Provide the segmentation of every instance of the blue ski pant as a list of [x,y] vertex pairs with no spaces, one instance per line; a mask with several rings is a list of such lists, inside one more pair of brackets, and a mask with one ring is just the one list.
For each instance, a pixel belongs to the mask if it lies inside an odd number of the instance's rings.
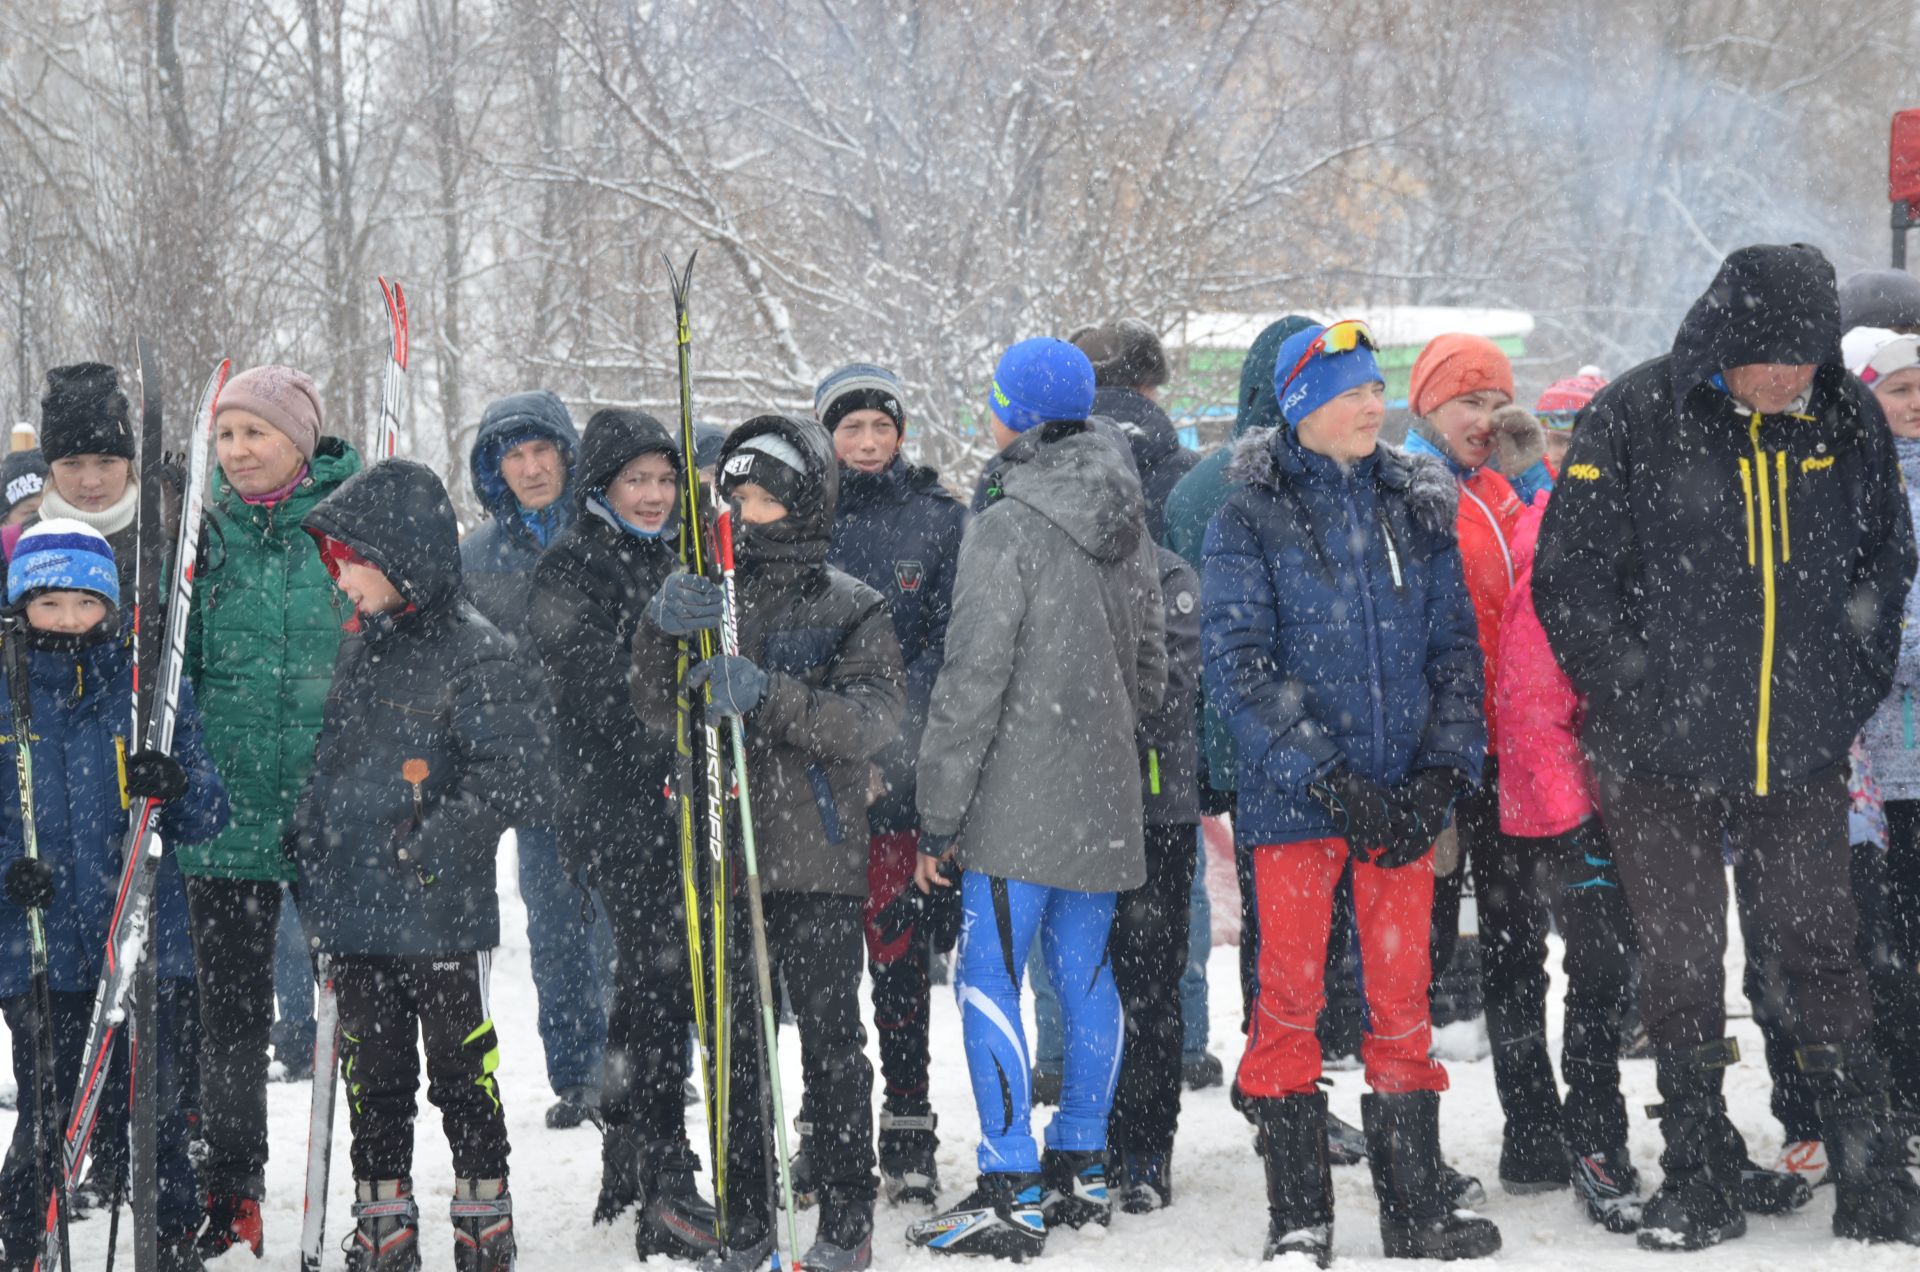
[[1041,1157],[1031,1129],[1031,1065],[1020,1008],[1023,970],[1036,936],[1062,1008],[1064,1047],[1064,1079],[1061,1106],[1045,1131],[1048,1148],[1072,1151],[1102,1151],[1122,1057],[1122,1011],[1108,956],[1108,942],[1115,904],[1115,893],[1083,893],[968,872],[962,880],[962,921],[954,980],[962,1014],[963,1036],[981,1129],[978,1163],[981,1173],[1039,1171]]
[[557,833],[551,828],[516,828],[520,889],[526,908],[530,961],[538,1008],[537,1022],[550,1084],[556,1095],[579,1090],[598,1092],[607,1033],[607,996],[613,959],[611,931],[601,906],[588,904],[560,862]]

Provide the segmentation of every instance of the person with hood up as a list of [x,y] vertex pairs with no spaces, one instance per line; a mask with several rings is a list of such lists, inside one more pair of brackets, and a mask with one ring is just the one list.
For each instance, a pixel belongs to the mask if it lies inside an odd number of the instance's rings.
[[1199,463],[1199,456],[1184,447],[1170,418],[1156,399],[1170,377],[1168,358],[1159,336],[1141,319],[1127,318],[1078,330],[1070,340],[1086,354],[1095,368],[1096,395],[1091,414],[1111,420],[1120,427],[1135,458],[1146,503],[1149,535],[1157,542],[1165,535],[1165,506],[1173,489]]
[[[208,743],[232,800],[232,817],[224,832],[204,844],[180,845],[175,854],[189,882],[202,1028],[202,1134],[209,1151],[202,1168],[210,1205],[200,1251],[211,1258],[240,1243],[260,1254],[264,1239],[261,1209],[268,1152],[268,1046],[273,1037],[279,927],[298,923],[282,902],[295,870],[281,849],[284,827],[307,777],[349,605],[332,584],[301,518],[361,467],[358,455],[338,438],[324,436],[319,390],[308,376],[292,367],[269,365],[244,370],[225,385],[216,404],[214,449],[218,465],[207,510],[208,548],[194,589],[185,670],[200,696]],[[301,1064],[312,1065],[312,968],[303,955],[281,1014],[307,1020]],[[283,1059],[300,1040],[281,1037]]]
[[1457,795],[1479,779],[1485,747],[1480,664],[1455,532],[1455,487],[1437,461],[1379,445],[1385,389],[1366,325],[1350,320],[1296,331],[1277,351],[1274,392],[1288,427],[1243,437],[1228,475],[1239,483],[1207,533],[1202,581],[1203,645],[1209,690],[1234,732],[1241,760],[1234,834],[1253,863],[1259,931],[1258,1000],[1234,1088],[1236,1102],[1254,1124],[1266,1173],[1270,1223],[1265,1258],[1301,1253],[1325,1267],[1332,1257],[1333,1204],[1320,1048],[1314,1027],[1324,1000],[1324,970],[1334,891],[1349,859],[1369,1012],[1362,1053],[1371,1092],[1362,1099],[1363,1122],[1388,1257],[1483,1258],[1501,1245],[1493,1223],[1455,1207],[1438,1146],[1438,1107],[1447,1072],[1429,1056],[1427,936],[1433,892],[1433,847]]
[[903,388],[891,371],[857,362],[827,375],[816,389],[814,415],[832,436],[841,481],[828,562],[886,597],[906,670],[906,709],[899,737],[875,757],[868,818],[870,831],[865,933],[883,1081],[877,1152],[883,1190],[890,1203],[933,1204],[939,1188],[936,1152],[939,1144],[929,1091],[930,931],[951,934],[957,924],[957,904],[927,912],[913,883],[919,836],[915,796],[915,766],[933,687],[944,657],[957,554],[968,516],[966,508],[941,485],[935,470],[908,462],[901,451],[906,425]]
[[1603,810],[1642,945],[1642,1017],[1655,1050],[1665,1147],[1661,1188],[1647,1204],[1639,1240],[1647,1248],[1696,1248],[1741,1235],[1754,1200],[1793,1206],[1807,1195],[1747,1189],[1745,1143],[1727,1116],[1722,1077],[1738,1051],[1725,1036],[1723,961],[1728,896],[1722,843],[1733,852],[1736,897],[1748,946],[1766,949],[1778,1020],[1814,1086],[1838,1197],[1832,1225],[1837,1236],[1920,1243],[1920,1189],[1902,1168],[1885,1119],[1887,1064],[1872,1041],[1867,979],[1856,953],[1857,917],[1849,881],[1847,758],[1853,738],[1891,688],[1916,547],[1891,436],[1872,393],[1840,362],[1840,307],[1831,265],[1814,247],[1762,245],[1735,250],[1681,324],[1671,351],[1617,378],[1589,405],[1542,527],[1534,575],[1535,606],[1560,664],[1589,703],[1583,742],[1596,767]]
[[[518,662],[537,680],[542,674],[541,662],[527,631],[533,573],[543,554],[572,524],[578,509],[572,486],[578,439],[568,409],[551,390],[534,390],[506,396],[485,408],[470,456],[471,481],[488,519],[461,543],[462,565],[475,606],[515,646]],[[565,1130],[600,1117],[600,1066],[606,1036],[605,981],[611,956],[611,936],[597,920],[584,933],[581,900],[561,863],[554,828],[547,826],[516,826],[519,884],[526,907],[529,950],[538,1007],[538,1024],[551,1088],[558,1098],[545,1114],[548,1128]]]
[[1920,280],[1906,269],[1871,269],[1852,273],[1838,286],[1842,329],[1849,332],[1859,328],[1890,330],[1899,335],[1920,335]]
[[629,700],[628,680],[633,640],[662,581],[677,568],[676,530],[684,482],[679,444],[655,418],[635,410],[604,409],[590,418],[580,449],[576,486],[582,510],[535,568],[528,628],[544,662],[554,704],[560,864],[569,876],[590,881],[611,922],[617,965],[608,1028],[602,1092],[602,1183],[594,1221],[609,1224],[629,1205],[641,1204],[635,1242],[639,1253],[693,1259],[717,1249],[714,1212],[694,1186],[700,1163],[687,1137],[681,1087],[688,1075],[687,1037],[693,1018],[674,804],[664,794],[675,776],[672,745],[646,729]]
[[312,948],[329,958],[337,996],[356,1196],[348,1262],[351,1272],[396,1272],[417,1266],[418,1211],[411,1179],[419,1049],[424,1038],[429,1101],[441,1111],[455,1175],[451,1210],[459,1272],[511,1272],[515,1248],[508,1171],[508,1138],[497,1074],[501,1047],[488,1000],[492,949],[500,942],[496,860],[500,837],[510,825],[542,824],[550,704],[512,645],[466,597],[455,513],[441,479],[424,465],[394,458],[354,475],[302,520],[334,582],[355,607],[340,649],[310,775],[287,832],[287,848],[298,870],[297,901]]
[[[1120,1058],[1122,1011],[1106,950],[1117,893],[1146,882],[1137,720],[1163,703],[1167,674],[1158,570],[1138,480],[1124,455],[1089,427],[1095,376],[1085,355],[1067,342],[1036,337],[1008,348],[993,373],[990,424],[1001,448],[989,506],[972,524],[961,546],[947,646],[921,745],[917,799],[922,831],[916,887],[953,887],[952,865],[963,866],[961,932],[954,977],[981,1134],[978,1186],[956,1206],[908,1228],[909,1241],[941,1253],[1023,1258],[1043,1251],[1048,1227],[1110,1221],[1105,1170],[1108,1120]],[[1022,971],[1037,937],[1060,999],[1067,1043],[1061,1108],[1047,1130],[1044,1157],[1031,1132],[1030,1068],[1020,1017]]]
[[[816,422],[767,414],[730,431],[718,462],[719,492],[733,508],[739,654],[719,654],[688,670],[688,692],[711,686],[711,710],[743,720],[772,974],[797,1016],[812,1136],[810,1164],[821,1207],[816,1241],[798,1262],[820,1272],[848,1272],[870,1265],[876,1183],[870,1065],[859,1003],[863,964],[862,914],[868,891],[870,764],[897,733],[905,704],[900,649],[883,596],[827,563],[839,482],[831,440]],[[745,1272],[764,1265],[774,1244],[774,1217],[766,1179],[767,1135],[761,1113],[760,1020],[753,978],[743,974],[734,987],[727,1172],[727,1249],[708,1260],[720,1272]],[[720,592],[715,581],[677,572],[657,590],[633,642],[632,702],[663,744],[674,739],[676,641],[721,622]],[[752,968],[746,912],[730,917],[728,959],[734,968]]]
[[[8,905],[0,905],[0,1003],[12,1041],[13,1066],[21,1106],[0,1178],[0,1268],[20,1272],[35,1268],[44,1231],[47,1180],[38,1167],[33,1106],[37,1012],[32,992],[27,908],[40,909],[46,942],[54,1065],[51,1088],[63,1095],[75,1089],[117,893],[131,801],[160,800],[158,830],[166,846],[204,843],[228,824],[229,800],[205,746],[191,685],[182,683],[171,754],[142,750],[126,735],[134,698],[133,649],[120,619],[121,594],[113,552],[101,533],[77,521],[55,518],[39,522],[21,536],[8,572],[6,641],[24,641],[23,658],[30,700],[37,861],[26,858],[18,783],[0,781],[0,853]],[[203,1266],[195,1248],[202,1212],[178,1091],[177,999],[193,984],[186,893],[173,852],[163,855],[154,886],[150,956],[156,960],[159,1034],[156,1052],[159,1266],[162,1272],[197,1272]],[[10,693],[0,684],[0,733],[10,770],[18,734]]]

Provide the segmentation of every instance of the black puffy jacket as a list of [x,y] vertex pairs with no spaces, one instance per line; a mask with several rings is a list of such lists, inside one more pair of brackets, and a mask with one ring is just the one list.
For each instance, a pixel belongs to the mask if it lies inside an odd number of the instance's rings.
[[[1851,741],[1889,688],[1898,649],[1902,609],[1915,567],[1914,537],[1889,431],[1874,396],[1840,363],[1838,306],[1831,267],[1814,248],[1750,247],[1733,253],[1684,321],[1669,352],[1615,379],[1585,410],[1544,518],[1533,576],[1535,606],[1559,662],[1590,702],[1584,741],[1600,761],[1619,771],[1762,795],[1818,776],[1845,762]],[[1725,390],[1722,371],[1754,363],[1819,365],[1804,402],[1773,416],[1746,409]]]
[[409,605],[401,612],[362,617],[340,647],[311,775],[293,816],[289,845],[300,871],[299,900],[308,935],[330,954],[419,955],[491,948],[500,942],[495,876],[498,841],[508,826],[540,823],[540,791],[549,770],[547,698],[504,638],[465,596],[454,512],[443,485],[429,468],[405,460],[388,460],[351,478],[303,518],[303,527],[317,539],[341,543],[383,571]]
[[1166,412],[1152,399],[1132,388],[1108,386],[1097,390],[1091,414],[1111,420],[1124,433],[1141,480],[1149,534],[1158,543],[1165,538],[1165,505],[1176,484],[1199,463],[1199,455],[1182,447],[1178,433]]
[[664,454],[681,471],[679,451],[661,423],[639,412],[605,411],[593,418],[582,442],[577,476],[583,509],[571,528],[549,549],[534,572],[528,631],[546,667],[547,685],[556,707],[554,746],[558,792],[557,820],[562,858],[569,870],[658,872],[678,869],[673,804],[665,791],[675,763],[670,740],[648,732],[634,712],[628,689],[632,643],[653,593],[678,563],[673,521],[655,538],[645,538],[617,524],[611,512],[594,498],[629,461],[648,453]]

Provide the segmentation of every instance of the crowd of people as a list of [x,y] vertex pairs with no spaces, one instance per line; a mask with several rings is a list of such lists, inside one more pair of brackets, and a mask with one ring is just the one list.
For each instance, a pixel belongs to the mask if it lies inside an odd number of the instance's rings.
[[[1748,1213],[1789,1214],[1831,1183],[1836,1236],[1920,1245],[1920,636],[1913,523],[1920,470],[1920,282],[1883,270],[1838,283],[1820,252],[1801,245],[1739,249],[1680,323],[1671,351],[1609,381],[1589,367],[1521,407],[1508,354],[1477,335],[1440,335],[1412,364],[1405,444],[1387,444],[1387,382],[1364,322],[1282,318],[1247,353],[1232,441],[1206,458],[1185,450],[1157,396],[1171,369],[1153,330],[1125,319],[1008,347],[981,408],[997,450],[965,500],[906,457],[908,392],[888,368],[853,362],[821,380],[810,416],[769,414],[683,441],[642,410],[601,408],[581,431],[553,392],[518,392],[486,408],[469,462],[486,521],[464,536],[440,475],[402,458],[369,466],[326,427],[315,382],[284,365],[247,369],[223,390],[172,752],[129,738],[139,498],[130,405],[113,368],[91,362],[48,371],[39,450],[5,462],[8,676],[0,737],[32,737],[33,856],[14,783],[0,788],[0,989],[22,1103],[0,1182],[4,1268],[33,1268],[47,1212],[31,1102],[40,1029],[50,1031],[58,1090],[74,1086],[132,803],[160,800],[166,853],[155,888],[161,1267],[176,1272],[263,1241],[268,1082],[310,1073],[312,972],[322,961],[338,1005],[354,1191],[347,1267],[392,1272],[421,1266],[412,1166],[420,1049],[454,1162],[450,1216],[460,1272],[508,1272],[516,1255],[499,1037],[488,1007],[499,844],[513,830],[556,1133],[591,1123],[604,1133],[596,1223],[634,1211],[634,1250],[741,1272],[769,1263],[785,1188],[819,1211],[803,1268],[849,1272],[874,1261],[877,1202],[919,1211],[904,1240],[941,1254],[1033,1257],[1052,1231],[1173,1206],[1181,1089],[1198,1075],[1183,1005],[1203,817],[1229,813],[1241,893],[1244,1047],[1231,1083],[1267,1182],[1266,1259],[1333,1259],[1333,1164],[1367,1161],[1388,1257],[1473,1259],[1501,1247],[1485,1186],[1442,1156],[1432,1000],[1473,889],[1507,1193],[1571,1190],[1592,1222],[1652,1250],[1695,1250],[1743,1235]],[[714,1021],[695,1002],[703,906],[682,859],[688,713],[743,727],[771,980],[800,1037],[799,1147],[777,1181],[746,891],[723,887],[732,1009]],[[944,1209],[928,1068],[934,958],[948,949],[979,1129],[976,1186]],[[1757,1163],[1723,1097],[1728,879],[1787,1150]],[[1320,1028],[1330,989],[1364,1000],[1362,1126],[1328,1110]],[[1650,1196],[1632,1163],[1619,1063],[1637,1029],[1653,1054],[1665,1148]],[[683,567],[682,524],[695,485],[731,513],[738,588]],[[105,1122],[79,1204],[113,1206],[126,1190],[126,1115]],[[1565,1017],[1558,1075],[1547,1043],[1548,933],[1564,941]],[[50,1010],[30,992],[29,914],[44,919]],[[705,660],[687,651],[732,620],[738,640]],[[1028,981],[1044,1001],[1037,1042],[1021,1024]],[[877,1109],[861,984],[880,1043]],[[705,1083],[706,1135],[687,1129]]]

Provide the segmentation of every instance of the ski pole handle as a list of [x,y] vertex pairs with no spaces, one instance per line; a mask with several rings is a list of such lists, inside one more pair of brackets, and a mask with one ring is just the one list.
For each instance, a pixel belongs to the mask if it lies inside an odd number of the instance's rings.
[[717,557],[723,575],[731,575],[735,568],[734,543],[731,510],[722,509],[716,516],[715,524]]

